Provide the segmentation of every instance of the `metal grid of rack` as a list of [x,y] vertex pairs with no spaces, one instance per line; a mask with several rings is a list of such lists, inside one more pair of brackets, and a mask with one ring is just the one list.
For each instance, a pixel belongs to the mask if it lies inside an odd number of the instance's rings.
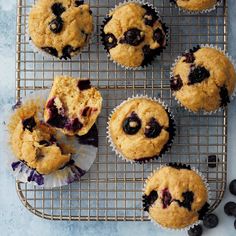
[[[164,21],[169,27],[169,35],[168,46],[164,53],[156,59],[153,65],[141,70],[131,71],[125,70],[109,61],[100,41],[100,27],[106,13],[120,1],[106,0],[89,1],[92,9],[96,24],[96,32],[92,42],[79,56],[68,61],[59,61],[55,59],[47,59],[33,51],[29,43],[26,26],[29,11],[34,1],[30,0],[18,0],[17,16],[16,73],[16,98],[26,95],[34,90],[50,88],[53,78],[57,74],[67,74],[77,77],[87,77],[91,79],[92,83],[98,87],[104,97],[103,110],[98,121],[99,135],[99,149],[97,158],[90,170],[80,181],[64,187],[52,189],[35,187],[29,184],[16,182],[16,188],[20,199],[27,209],[41,217],[53,220],[105,220],[136,221],[148,219],[142,210],[142,204],[141,197],[144,180],[153,170],[161,164],[175,161],[187,163],[199,169],[207,178],[211,188],[211,207],[212,211],[220,202],[224,192],[226,181],[227,149],[227,111],[215,113],[211,115],[192,114],[179,107],[171,95],[169,87],[169,69],[175,58],[185,50],[197,45],[209,43],[214,44],[226,50],[227,46],[227,4],[226,0],[214,11],[208,14],[189,15],[181,12],[176,8],[170,6],[168,0],[160,0],[148,1],[157,7]],[[171,108],[175,116],[177,131],[172,148],[163,158],[147,164],[132,164],[124,162],[113,153],[107,142],[106,135],[106,125],[108,116],[113,107],[117,105],[126,98],[138,94],[145,94],[163,99]],[[207,156],[211,154],[215,154],[219,159],[216,168],[207,168]]]

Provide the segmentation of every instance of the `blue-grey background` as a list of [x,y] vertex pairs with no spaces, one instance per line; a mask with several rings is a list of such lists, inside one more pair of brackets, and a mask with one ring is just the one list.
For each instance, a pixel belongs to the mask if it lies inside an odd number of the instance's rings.
[[[6,158],[3,144],[0,147],[0,156],[1,160],[0,169],[0,236],[11,235],[38,236],[75,235],[86,236],[94,235],[111,236],[120,235],[151,236],[164,235],[172,236],[185,235],[185,233],[173,233],[160,230],[155,227],[149,222],[61,222],[49,221],[38,218],[25,209],[19,200],[15,191],[15,184],[14,180],[10,174],[6,169],[5,163],[2,159]],[[14,101],[15,77],[15,38],[16,25],[15,21],[16,13],[16,0],[0,0],[0,130],[4,129],[3,116],[4,108]],[[230,104],[229,111],[228,153],[228,182],[236,177],[236,146],[234,145],[236,138],[236,99]],[[225,196],[220,206],[215,211],[220,220],[218,228],[204,231],[204,235],[213,236],[236,236],[236,231],[233,226],[234,219],[226,216],[223,212],[223,207],[224,203],[230,200],[236,201],[236,197],[231,195],[227,190]],[[229,52],[236,60],[236,0],[228,0],[229,4]],[[3,143],[3,131],[0,134],[0,143]]]

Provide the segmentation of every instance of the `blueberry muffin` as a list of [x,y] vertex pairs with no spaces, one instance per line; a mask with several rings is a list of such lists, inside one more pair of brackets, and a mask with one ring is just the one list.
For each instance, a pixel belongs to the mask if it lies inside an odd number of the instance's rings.
[[236,81],[236,75],[234,66],[228,57],[221,51],[210,47],[200,47],[198,46],[188,52],[183,54],[176,63],[172,71],[171,84],[171,88],[176,98],[183,106],[192,111],[195,112],[202,110],[209,112],[215,111],[221,107],[225,107],[230,101],[230,97],[234,92]]
[[102,103],[102,98],[100,92],[94,87],[90,85],[90,80],[86,79],[77,79],[67,76],[57,76],[54,80],[50,93],[45,106],[44,119],[47,124],[60,130],[64,133],[68,135],[85,135],[91,128],[94,124],[98,116],[101,111]]
[[171,164],[168,166],[163,166],[159,169],[153,172],[153,174],[146,181],[143,198],[144,211],[148,212],[150,218],[155,222],[165,228],[178,229],[183,229],[195,223],[205,215],[208,210],[209,206],[207,202],[208,198],[208,190],[201,176],[199,175],[188,166],[180,164]]
[[51,128],[46,124],[42,122],[39,118],[40,116],[39,112],[40,106],[37,102],[33,101],[28,101],[23,105],[19,108],[16,111],[12,116],[9,123],[10,143],[12,149],[16,157],[25,164],[32,169],[37,171],[40,174],[48,175],[64,166],[64,165],[70,161],[72,150],[70,152],[70,148],[59,144],[57,141],[55,134],[55,130]]
[[167,30],[157,13],[153,8],[146,4],[142,5],[134,2],[128,2],[117,7],[112,11],[110,13],[103,23],[101,36],[103,44],[108,53],[113,61],[117,62],[117,63],[126,67],[136,67],[145,66],[151,63],[155,56],[160,54],[166,45],[166,36]]
[[110,117],[108,124],[108,132],[109,140],[112,146],[118,154],[127,160],[131,161],[144,162],[161,156],[171,145],[174,134],[174,122],[168,110],[162,104],[147,97],[136,97],[125,101],[116,108],[114,110]]
[[78,53],[87,43],[93,31],[93,19],[92,12],[89,7],[89,5],[84,3],[84,1],[72,0],[38,0],[31,10],[29,16],[28,23],[28,27],[30,38],[35,46],[39,49],[56,57],[60,59],[67,59],[72,57]]
[[179,7],[185,10],[192,11],[201,11],[209,9],[213,9],[221,0],[171,0],[169,1],[175,4]]

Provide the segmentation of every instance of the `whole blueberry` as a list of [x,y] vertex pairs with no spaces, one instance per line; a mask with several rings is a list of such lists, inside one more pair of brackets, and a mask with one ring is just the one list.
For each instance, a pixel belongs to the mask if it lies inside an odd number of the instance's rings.
[[236,209],[236,203],[234,202],[227,202],[224,207],[224,211],[226,215],[231,216],[233,215],[233,210]]
[[138,46],[142,41],[143,43],[144,37],[144,36],[143,32],[140,32],[142,31],[136,28],[131,28],[133,29],[130,29],[124,33],[124,38],[120,40],[120,44],[121,43],[129,44],[133,46]]
[[130,116],[131,117],[128,117],[124,120],[123,125],[123,130],[126,134],[133,135],[135,134],[140,130],[141,126],[141,121],[137,114],[134,112],[132,112]]
[[207,228],[213,228],[217,226],[219,221],[217,216],[214,214],[209,214],[203,217],[203,225]]
[[236,195],[236,179],[232,180],[229,186],[229,188],[230,192],[234,195]]
[[208,158],[208,167],[210,168],[214,168],[217,166],[217,162],[220,160],[215,156],[217,155],[209,155]]
[[60,33],[63,27],[63,22],[62,18],[58,17],[56,17],[56,18],[52,20],[49,24],[49,27],[52,32],[56,34],[56,33]]
[[188,235],[191,236],[201,236],[203,231],[202,226],[200,225],[195,225],[195,226],[189,229],[188,231]]

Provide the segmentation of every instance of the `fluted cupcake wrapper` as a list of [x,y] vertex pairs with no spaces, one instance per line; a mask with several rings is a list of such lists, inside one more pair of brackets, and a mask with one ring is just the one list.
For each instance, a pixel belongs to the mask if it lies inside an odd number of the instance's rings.
[[[132,97],[130,97],[114,108],[111,112],[108,119],[107,126],[107,136],[108,142],[110,146],[117,156],[118,156],[123,160],[132,163],[137,163],[141,164],[143,163],[147,163],[153,160],[160,158],[168,151],[169,151],[173,143],[174,138],[175,134],[175,126],[174,117],[168,106],[161,100],[154,97],[155,98],[151,98],[147,96],[143,95],[136,95]],[[109,127],[109,124],[112,116],[114,112],[124,104],[129,101],[132,100],[139,99],[142,98],[157,102],[158,103],[163,106],[168,114],[170,122],[170,127],[171,131],[170,132],[170,136],[168,141],[163,148],[160,154],[152,157],[148,157],[134,160],[128,159],[119,151],[117,149],[115,144],[112,139]]]
[[[236,72],[236,61],[226,52],[219,47],[215,45],[211,44],[199,44],[200,48],[212,48],[217,50],[224,54],[230,61],[233,65]],[[186,107],[177,99],[175,95],[175,91],[172,91],[172,95],[179,106],[185,109],[186,111],[191,112],[195,114],[199,113],[197,112],[195,112]],[[182,55],[179,55],[175,60],[171,67],[170,72],[170,78],[173,77],[174,77],[174,69],[179,61],[182,57]],[[202,110],[204,115],[209,115],[214,114],[217,112],[225,111],[224,110],[227,106],[225,107],[219,107],[218,109],[209,112],[202,109],[201,108],[201,112]],[[233,100],[236,94],[236,85],[233,92],[229,97],[230,98],[230,102]],[[188,50],[187,50],[184,52],[188,52]]]
[[193,10],[188,10],[178,6],[177,4],[173,2],[172,4],[170,0],[170,5],[174,5],[175,7],[179,9],[179,11],[184,13],[192,15],[201,14],[206,14],[211,12],[215,10],[216,10],[216,8],[220,6],[222,2],[222,0],[220,0],[211,8],[210,8],[202,10],[195,11]]
[[[59,131],[56,131],[56,136],[60,137],[57,143],[62,143],[72,147],[76,152],[72,154],[70,162],[60,169],[48,175],[39,174],[37,171],[27,166],[24,162],[19,160],[14,154],[11,147],[10,142],[9,144],[10,136],[8,130],[4,131],[6,138],[5,138],[8,149],[8,156],[4,157],[7,159],[7,163],[16,179],[16,180],[27,183],[31,183],[34,185],[44,187],[58,187],[69,184],[79,179],[89,170],[93,163],[96,158],[97,154],[98,135],[96,126],[94,125],[89,132],[89,133],[84,136],[76,136],[70,137],[63,134]],[[40,104],[39,112],[37,115],[39,119],[43,121],[43,114],[45,103],[49,94],[50,90],[49,89],[45,90],[40,90],[33,93],[25,97],[19,102],[11,108],[10,107],[6,119],[7,122],[10,118],[15,112],[20,107],[27,102],[30,102]]]
[[[165,23],[163,23],[160,15],[158,10],[151,4],[145,1],[141,0],[127,0],[125,1],[120,3],[114,6],[105,17],[103,23],[101,27],[101,33],[100,35],[102,43],[104,47],[104,49],[107,53],[107,57],[108,57],[110,61],[119,66],[127,70],[141,70],[152,64],[156,57],[160,55],[167,46],[168,44],[169,35],[168,28]],[[106,24],[109,19],[109,14],[113,12],[115,9],[124,5],[128,4],[130,3],[136,3],[141,5],[145,5],[149,7],[153,10],[154,10],[162,24],[163,30],[164,30],[166,39],[165,46],[163,46],[159,48],[159,52],[154,56],[151,58],[150,56],[150,61],[149,61],[144,65],[137,67],[131,67],[125,66],[112,59],[111,55],[110,54],[106,48],[105,42],[103,38],[103,30]]]
[[[168,166],[183,169],[189,169],[195,171],[201,178],[207,190],[208,196],[207,203],[210,204],[210,200],[211,196],[210,187],[207,181],[207,178],[196,168],[186,164],[182,163],[167,163],[169,164],[161,165],[148,176],[144,183],[144,186],[142,191],[143,193],[142,197],[143,196],[145,195],[146,183],[147,185],[147,180],[153,177],[155,173],[159,171],[162,168]],[[187,231],[191,228],[201,223],[201,221],[200,219],[192,224],[189,225],[185,227],[177,229],[163,226],[157,222],[153,219],[152,219],[150,215],[145,211],[145,212],[148,216],[149,220],[156,226],[162,229],[174,232],[181,231],[185,232],[186,231]],[[209,210],[207,208],[206,211],[203,215],[205,215],[207,214]],[[203,217],[202,215],[201,217]]]

